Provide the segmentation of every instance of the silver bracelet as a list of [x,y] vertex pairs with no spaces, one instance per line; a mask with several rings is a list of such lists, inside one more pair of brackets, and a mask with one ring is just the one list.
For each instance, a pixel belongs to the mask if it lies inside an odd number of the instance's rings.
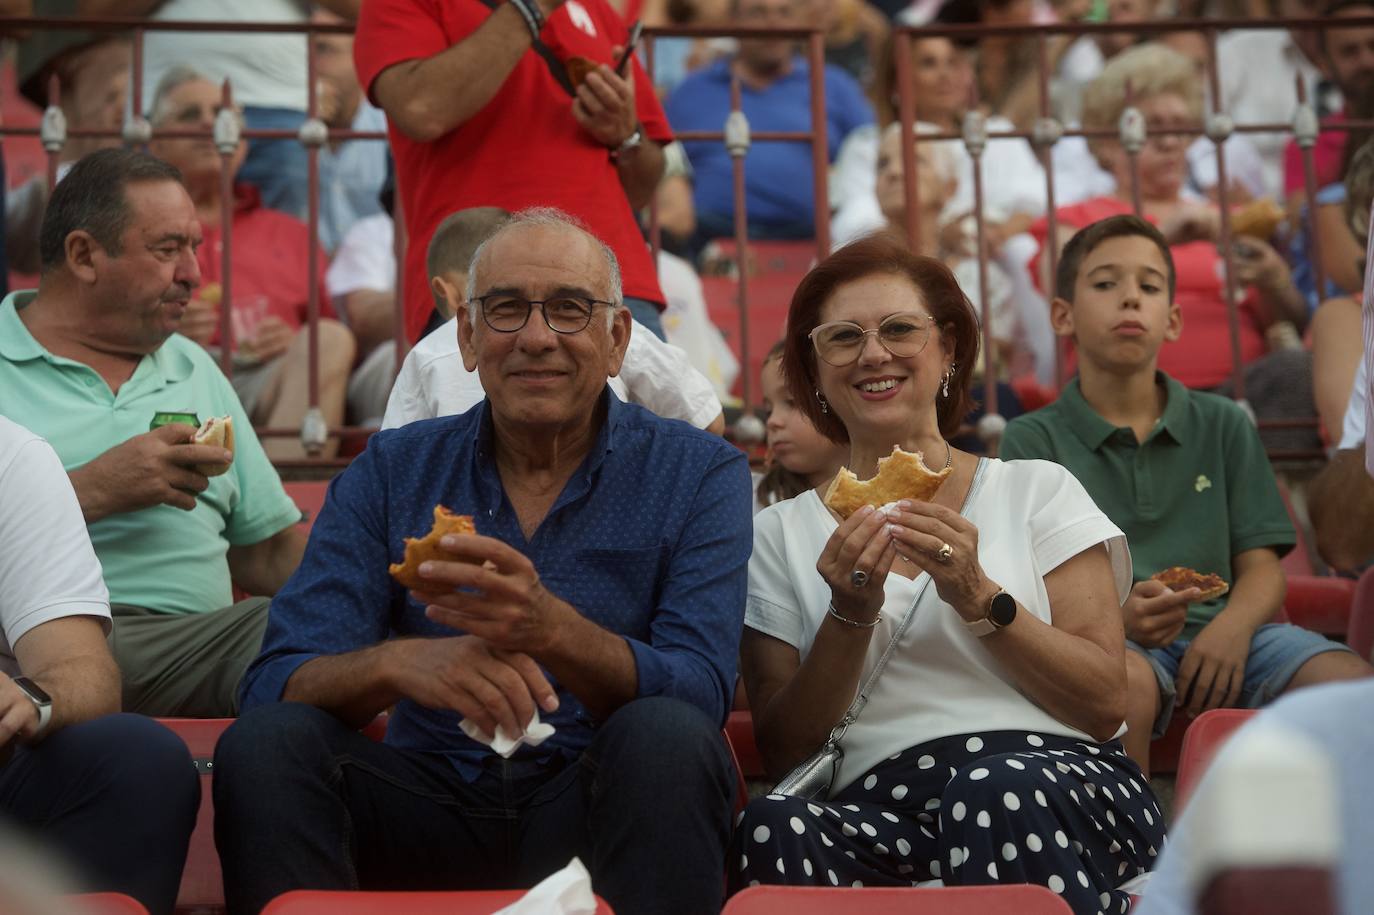
[[511,4],[515,6],[525,20],[533,39],[537,41],[544,22],[544,17],[533,0],[508,0]]
[[880,611],[874,619],[866,623],[850,619],[837,612],[832,600],[829,604],[828,611],[830,615],[839,621],[851,627],[863,629],[870,629],[876,626],[882,619],[882,615]]

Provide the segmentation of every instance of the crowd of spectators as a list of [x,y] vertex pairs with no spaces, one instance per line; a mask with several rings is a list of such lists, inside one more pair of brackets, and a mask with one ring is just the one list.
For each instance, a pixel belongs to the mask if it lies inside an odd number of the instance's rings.
[[[1205,35],[1147,28],[1169,17],[1314,13],[1299,0],[463,0],[242,0],[0,0],[0,13],[322,25],[317,33],[144,32],[139,79],[126,33],[39,30],[18,42],[16,87],[40,108],[55,74],[70,137],[56,153],[57,185],[37,174],[6,190],[0,314],[0,504],[54,516],[43,537],[84,532],[69,581],[16,587],[16,561],[40,563],[41,538],[0,563],[0,755],[2,813],[27,824],[52,819],[56,843],[92,881],[168,911],[176,880],[159,862],[98,863],[82,830],[108,836],[164,780],[168,804],[144,824],[151,844],[184,853],[195,798],[165,732],[133,716],[245,717],[227,734],[215,797],[230,911],[254,912],[285,888],[446,882],[462,855],[466,880],[527,884],[579,853],[601,891],[626,911],[719,909],[723,893],[757,883],[1041,882],[1079,911],[1118,910],[1164,845],[1165,816],[1148,785],[1150,744],[1176,712],[1263,703],[1298,686],[1374,676],[1367,660],[1298,627],[1266,625],[1284,601],[1280,557],[1299,541],[1267,457],[1326,455],[1305,493],[1319,565],[1350,576],[1374,561],[1368,362],[1374,131],[1374,26],[1371,0],[1330,0],[1324,29],[1232,29],[1216,38],[1219,98],[1211,98]],[[816,199],[810,143],[755,139],[743,159],[748,237],[813,247],[818,221],[829,220],[832,255],[792,273],[786,321],[762,327],[781,341],[762,363],[765,465],[748,490],[743,456],[720,441],[750,363],[716,286],[702,285],[736,228],[735,158],[723,143],[673,135],[724,129],[734,91],[754,133],[811,130],[813,65],[805,43],[775,35],[656,39],[653,61],[633,43],[636,23],[822,30],[829,199]],[[756,798],[731,836],[729,763],[716,732],[743,677],[768,773],[780,777],[825,739],[888,638],[898,644],[913,617],[923,649],[899,653],[825,800]],[[894,442],[948,460],[944,495],[834,520],[817,492],[843,464],[871,474]],[[51,813],[51,784],[21,805],[15,785],[58,753],[101,759],[129,739],[145,747],[77,817]],[[1050,112],[1090,134],[1036,150],[1042,44],[1027,34],[935,37],[920,26],[1021,26],[1082,19],[1122,29],[1046,39]],[[444,543],[452,557],[419,570],[430,589],[398,586],[383,569],[451,501],[477,516],[478,536]],[[274,464],[360,451],[333,485],[309,547]],[[1217,148],[1201,127],[1217,107],[1241,124],[1290,125],[1302,97],[1319,115],[1310,171],[1292,130],[1236,131]],[[233,455],[149,418],[168,411],[234,417]],[[1222,575],[1231,596],[1200,603],[1148,578],[1179,563]],[[1267,199],[1278,217],[1225,238],[1222,215]],[[330,131],[313,170],[302,141],[311,107]],[[1018,392],[1040,393],[1070,375],[1055,403],[1025,416]],[[912,26],[910,86],[899,86],[896,29]],[[140,152],[115,135],[137,111],[153,132]],[[473,829],[453,805],[501,809],[506,822]],[[390,709],[389,745],[375,745],[355,728]],[[978,423],[985,380],[1011,426]],[[57,480],[40,507],[17,476]],[[512,734],[530,746],[504,762],[489,747]],[[994,136],[981,150],[952,138],[981,123]],[[1147,134],[1137,149],[1115,134],[1135,116]],[[418,854],[460,824],[465,844]],[[904,90],[915,106],[910,133],[897,117]],[[741,250],[726,267],[745,277],[757,268]],[[669,834],[681,841],[671,862],[654,850]],[[66,717],[48,718],[35,679]],[[540,713],[556,733],[536,752]],[[948,708],[929,699],[967,686]]]

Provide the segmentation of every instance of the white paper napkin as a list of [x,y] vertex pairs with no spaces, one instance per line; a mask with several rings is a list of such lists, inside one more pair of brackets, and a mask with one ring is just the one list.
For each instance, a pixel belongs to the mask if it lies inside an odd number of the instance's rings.
[[541,721],[537,710],[523,733],[512,739],[499,724],[494,738],[483,731],[469,719],[465,718],[460,721],[459,727],[467,736],[489,746],[502,757],[509,758],[520,745],[537,746],[555,733],[554,727]]
[[566,867],[543,880],[513,904],[501,909],[492,915],[594,915],[597,908],[596,900],[592,890],[590,875],[578,858],[574,857]]

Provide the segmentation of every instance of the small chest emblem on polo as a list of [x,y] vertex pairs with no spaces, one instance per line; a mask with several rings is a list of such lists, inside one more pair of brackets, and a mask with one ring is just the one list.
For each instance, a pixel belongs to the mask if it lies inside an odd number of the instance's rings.
[[576,0],[569,0],[566,4],[570,18],[574,25],[592,37],[597,37],[597,30],[594,22],[590,14],[584,6]]
[[1195,491],[1200,493],[1212,486],[1210,479],[1206,475],[1200,474],[1196,478],[1194,485]]

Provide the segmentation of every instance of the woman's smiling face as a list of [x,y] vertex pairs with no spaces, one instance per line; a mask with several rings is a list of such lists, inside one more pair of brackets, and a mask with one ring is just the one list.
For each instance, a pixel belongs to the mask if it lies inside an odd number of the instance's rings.
[[864,330],[874,330],[894,315],[910,316],[918,323],[925,322],[929,330],[923,347],[910,356],[896,356],[884,346],[875,333],[864,336],[857,358],[847,365],[837,366],[816,358],[818,384],[836,416],[844,423],[852,439],[862,434],[863,429],[889,431],[899,435],[917,428],[934,415],[936,390],[951,358],[947,343],[937,328],[931,326],[930,313],[919,290],[908,277],[881,272],[838,285],[820,310],[820,324],[848,320]]

